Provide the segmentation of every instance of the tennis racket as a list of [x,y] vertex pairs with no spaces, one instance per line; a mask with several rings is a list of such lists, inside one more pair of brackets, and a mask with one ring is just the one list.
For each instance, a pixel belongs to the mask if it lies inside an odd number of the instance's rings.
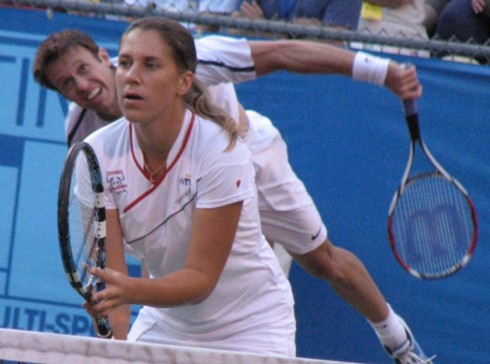
[[[422,140],[420,132],[417,105],[415,101],[403,101],[404,113],[410,136],[409,158],[399,187],[395,193],[389,208],[388,219],[388,236],[391,247],[398,262],[409,274],[421,279],[438,279],[450,276],[465,266],[469,261],[475,248],[477,239],[477,218],[473,204],[463,186],[445,171],[432,155]],[[415,171],[415,166],[422,171]]]
[[[86,300],[91,301],[92,292],[104,289],[104,283],[90,273],[88,269],[96,267],[105,268],[105,248],[106,228],[104,198],[104,192],[101,175],[96,155],[89,144],[82,142],[73,145],[68,152],[61,175],[58,194],[58,232],[61,255],[65,273],[72,288]],[[111,338],[112,334],[107,317],[94,319],[96,335],[103,338]]]

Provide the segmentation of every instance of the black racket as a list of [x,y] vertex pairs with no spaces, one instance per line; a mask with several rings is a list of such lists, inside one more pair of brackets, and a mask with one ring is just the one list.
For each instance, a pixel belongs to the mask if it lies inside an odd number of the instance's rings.
[[[397,260],[408,273],[420,279],[437,279],[450,276],[465,266],[469,261],[475,248],[477,239],[477,218],[473,204],[463,186],[439,165],[422,140],[419,127],[417,106],[415,101],[404,101],[404,112],[410,136],[410,146],[408,162],[400,185],[394,196],[389,209],[388,220],[388,236],[391,247]],[[428,167],[423,167],[422,172],[415,172],[414,159],[417,144],[422,154],[418,153],[417,166],[421,163]]]
[[[106,228],[104,198],[104,192],[101,175],[96,155],[89,144],[82,142],[76,144],[71,147],[66,158],[60,180],[58,196],[58,231],[61,255],[66,275],[71,286],[87,301],[91,301],[92,292],[102,290],[105,284],[90,273],[89,268],[97,267],[104,268],[105,264],[105,248]],[[112,334],[107,317],[95,319],[95,329],[97,337],[111,338]]]

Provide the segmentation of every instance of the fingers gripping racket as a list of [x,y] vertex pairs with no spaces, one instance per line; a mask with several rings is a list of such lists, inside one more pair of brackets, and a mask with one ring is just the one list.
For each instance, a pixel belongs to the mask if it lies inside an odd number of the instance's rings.
[[[470,259],[475,248],[477,239],[477,219],[473,204],[463,186],[455,179],[446,172],[431,154],[422,140],[419,127],[417,106],[415,101],[404,101],[404,112],[410,136],[410,146],[408,162],[400,185],[394,196],[389,209],[388,220],[388,236],[391,247],[397,260],[408,273],[420,279],[437,279],[450,276],[465,266]],[[422,163],[430,167],[422,172],[415,172],[414,160],[416,156],[415,152],[419,150],[423,153],[417,153],[417,167]]]
[[[58,232],[61,255],[64,269],[70,284],[85,300],[91,301],[92,292],[104,289],[104,283],[94,276],[90,274],[89,269],[94,267],[105,268],[105,248],[106,228],[104,198],[104,193],[101,175],[96,155],[89,144],[82,142],[74,145],[70,148],[62,171],[58,195]],[[106,317],[95,319],[95,330],[98,337],[109,338],[113,336]]]

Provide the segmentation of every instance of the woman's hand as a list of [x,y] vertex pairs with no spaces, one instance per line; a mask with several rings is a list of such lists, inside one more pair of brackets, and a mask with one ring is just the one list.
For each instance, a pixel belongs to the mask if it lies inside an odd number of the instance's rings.
[[115,309],[123,305],[130,304],[131,298],[130,300],[132,290],[131,287],[131,282],[133,279],[117,271],[107,268],[103,270],[99,268],[92,268],[89,272],[101,280],[105,282],[105,289],[99,292],[95,292],[92,296],[92,300],[84,302],[82,306],[92,317],[100,317],[107,316]]

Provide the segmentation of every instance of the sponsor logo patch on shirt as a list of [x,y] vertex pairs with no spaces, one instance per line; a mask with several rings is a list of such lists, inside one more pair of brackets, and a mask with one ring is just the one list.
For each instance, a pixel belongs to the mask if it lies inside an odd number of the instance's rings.
[[125,178],[124,174],[122,170],[117,170],[115,171],[108,171],[106,174],[106,180],[109,184],[109,192],[114,194],[118,194],[123,193],[127,191],[127,186],[125,182]]

